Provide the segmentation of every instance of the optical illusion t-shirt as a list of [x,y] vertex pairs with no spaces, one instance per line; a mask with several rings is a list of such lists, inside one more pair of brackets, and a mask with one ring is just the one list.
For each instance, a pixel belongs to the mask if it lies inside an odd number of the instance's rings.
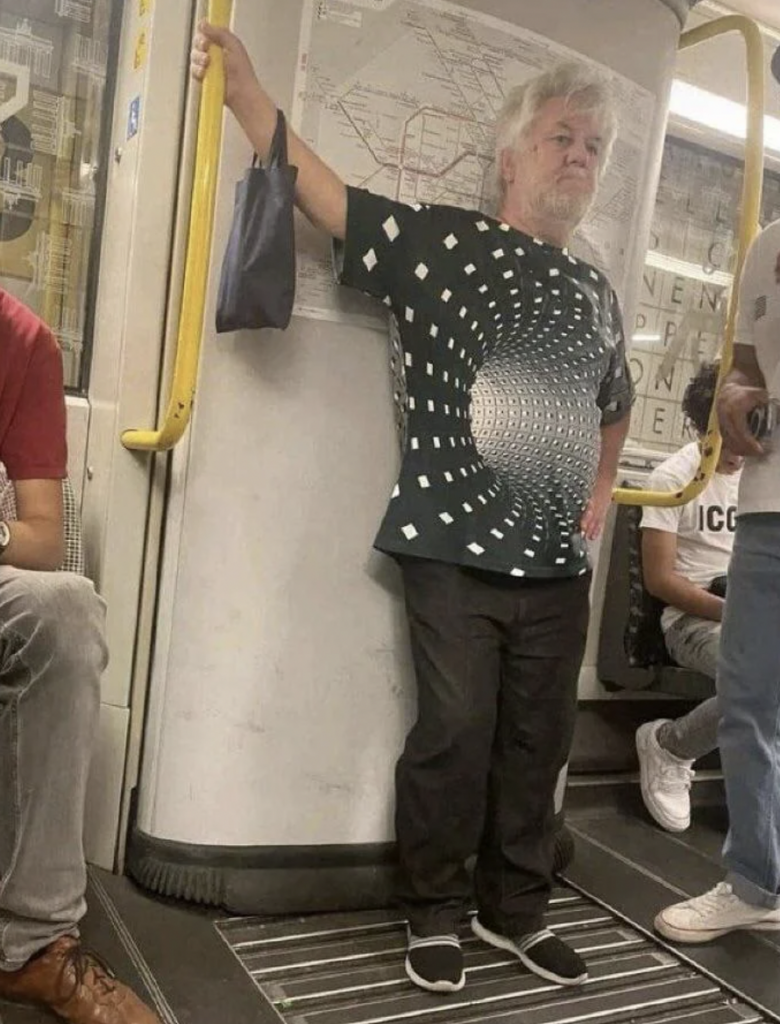
[[335,247],[338,281],[383,300],[397,318],[405,379],[407,419],[402,469],[374,544],[388,554],[422,557],[520,577],[567,577],[587,572],[589,559],[578,525],[595,479],[600,451],[600,427],[620,420],[629,412],[633,396],[616,296],[602,274],[563,250],[530,237],[477,211],[434,205],[405,205],[359,189],[349,188],[346,240]]

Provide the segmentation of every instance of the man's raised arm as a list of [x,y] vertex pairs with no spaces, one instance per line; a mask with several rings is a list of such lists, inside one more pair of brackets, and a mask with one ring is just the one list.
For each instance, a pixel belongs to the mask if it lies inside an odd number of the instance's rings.
[[[277,119],[276,106],[258,80],[243,44],[233,32],[201,22],[194,39],[191,57],[191,73],[196,80],[202,80],[209,65],[209,46],[218,44],[223,50],[225,74],[225,102],[236,118],[261,160],[267,160]],[[289,162],[298,168],[295,202],[311,223],[335,238],[344,240],[346,232],[347,196],[345,183],[287,126]]]

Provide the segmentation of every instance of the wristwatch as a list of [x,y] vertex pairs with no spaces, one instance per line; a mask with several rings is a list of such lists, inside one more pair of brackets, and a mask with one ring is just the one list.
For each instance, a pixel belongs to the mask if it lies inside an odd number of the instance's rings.
[[11,540],[11,532],[7,522],[0,520],[0,557],[5,552]]

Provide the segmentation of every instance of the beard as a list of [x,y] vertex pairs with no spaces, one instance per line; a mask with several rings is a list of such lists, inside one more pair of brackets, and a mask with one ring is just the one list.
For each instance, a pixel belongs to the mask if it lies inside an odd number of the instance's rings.
[[578,193],[569,191],[557,185],[553,185],[536,195],[532,204],[533,211],[538,216],[571,226],[576,227],[583,220],[591,206],[594,198],[593,194]]

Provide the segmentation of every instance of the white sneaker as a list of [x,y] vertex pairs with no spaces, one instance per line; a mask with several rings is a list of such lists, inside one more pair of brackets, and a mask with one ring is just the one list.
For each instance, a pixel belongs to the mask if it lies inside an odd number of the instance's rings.
[[639,760],[641,791],[646,808],[655,821],[664,829],[674,832],[684,832],[690,825],[691,815],[690,791],[693,778],[692,761],[685,761],[664,750],[658,743],[657,734],[660,727],[668,720],[663,719],[647,723],[639,727],[636,734],[636,747]]
[[780,908],[768,909],[746,903],[734,893],[729,883],[721,882],[714,889],[703,895],[668,907],[659,913],[655,919],[654,926],[659,933],[672,940],[689,943],[701,943],[710,941],[735,930],[756,930],[761,931],[780,930]]

